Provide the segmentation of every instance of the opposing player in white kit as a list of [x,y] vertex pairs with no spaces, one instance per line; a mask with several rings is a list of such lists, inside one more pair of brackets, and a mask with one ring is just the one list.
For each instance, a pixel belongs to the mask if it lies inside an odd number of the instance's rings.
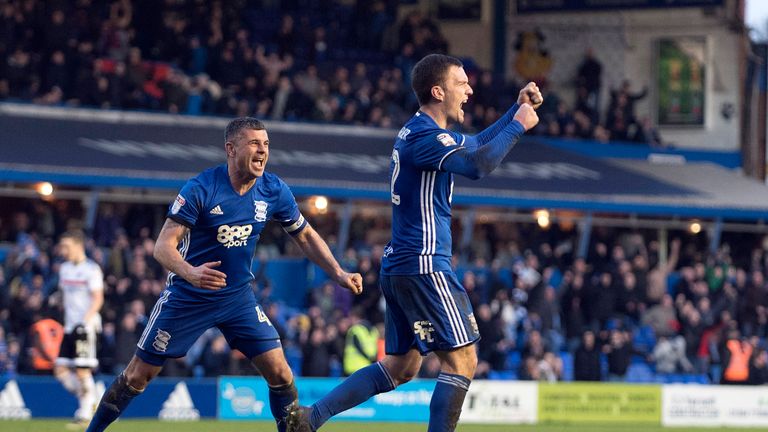
[[61,292],[64,311],[64,325],[65,333],[58,358],[56,359],[54,373],[56,377],[68,391],[77,397],[79,406],[75,414],[75,422],[87,424],[93,414],[97,401],[92,369],[98,366],[98,360],[96,356],[96,339],[101,330],[101,317],[99,312],[104,302],[103,287],[103,273],[98,264],[86,256],[84,233],[77,231],[68,231],[61,236],[59,245],[60,253],[65,260],[59,271],[59,288]]

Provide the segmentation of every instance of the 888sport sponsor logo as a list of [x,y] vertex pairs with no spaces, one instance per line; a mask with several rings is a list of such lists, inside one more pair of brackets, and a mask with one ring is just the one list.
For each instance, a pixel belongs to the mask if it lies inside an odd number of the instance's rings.
[[252,232],[252,224],[240,226],[238,225],[223,225],[219,226],[216,240],[227,248],[234,247],[246,246],[248,238]]

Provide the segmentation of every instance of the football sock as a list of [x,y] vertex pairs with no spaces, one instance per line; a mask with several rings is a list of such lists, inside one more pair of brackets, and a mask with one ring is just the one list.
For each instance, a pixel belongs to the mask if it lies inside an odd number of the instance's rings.
[[298,399],[298,393],[293,381],[289,384],[278,386],[269,386],[269,399],[271,412],[276,421],[278,432],[285,432],[287,427],[286,420],[292,403]]
[[76,374],[73,370],[69,370],[69,371],[63,374],[57,376],[63,387],[69,392],[74,395],[78,396],[81,392],[81,387],[80,382]]
[[89,421],[94,413],[94,404],[96,400],[95,389],[95,382],[93,376],[90,374],[80,380],[80,384],[82,388],[82,391],[78,398],[79,406],[78,412],[81,418]]
[[316,402],[312,407],[310,421],[313,431],[317,429],[333,416],[337,414],[360,404],[377,394],[390,391],[395,388],[395,383],[386,369],[381,363],[377,362],[359,370],[354,373],[324,397]]
[[430,419],[428,428],[428,432],[451,432],[455,430],[461,411],[463,403],[471,381],[467,378],[463,376],[441,372],[438,376],[436,386],[431,399],[430,408]]
[[124,374],[120,374],[113,382],[106,391],[100,402],[91,422],[86,431],[87,432],[100,432],[106,429],[106,427],[117,419],[134,397],[142,393],[143,390],[136,389],[128,384],[127,379]]

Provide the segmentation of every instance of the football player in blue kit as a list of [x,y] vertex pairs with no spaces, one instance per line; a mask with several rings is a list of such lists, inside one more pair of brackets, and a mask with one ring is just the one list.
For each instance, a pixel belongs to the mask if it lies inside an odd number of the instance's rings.
[[473,93],[461,61],[451,56],[431,54],[419,61],[412,70],[412,86],[421,107],[399,132],[393,150],[390,168],[390,186],[392,206],[392,239],[386,247],[382,263],[380,283],[387,306],[385,318],[385,340],[386,356],[380,361],[357,371],[327,395],[310,407],[301,407],[291,410],[288,432],[315,431],[334,415],[360,404],[376,394],[389,391],[413,378],[419,371],[423,355],[434,351],[442,363],[430,405],[429,432],[453,431],[458,421],[463,403],[477,364],[475,343],[480,337],[469,299],[451,267],[451,200],[454,173],[475,180],[487,175],[498,166],[523,134],[539,122],[535,109],[544,101],[535,83],[531,82],[521,90],[517,102],[496,122],[475,136],[464,135],[446,129],[449,123],[462,123],[464,116],[462,107]]
[[340,285],[358,295],[362,290],[362,275],[343,271],[325,242],[303,217],[288,186],[276,175],[265,171],[269,153],[269,140],[264,125],[255,118],[238,118],[228,124],[225,134],[226,164],[208,169],[186,183],[171,205],[155,246],[154,256],[169,272],[167,286],[152,311],[134,357],[105,393],[87,431],[102,431],[122,413],[132,398],[140,394],[161,369],[165,359],[182,357],[201,334],[211,327],[218,327],[232,348],[237,349],[249,358],[268,383],[270,407],[279,431],[285,431],[290,405],[298,403],[293,376],[284,356],[278,334],[256,301],[251,286],[252,279],[251,264],[260,233],[269,219],[278,221],[311,260],[317,264]]

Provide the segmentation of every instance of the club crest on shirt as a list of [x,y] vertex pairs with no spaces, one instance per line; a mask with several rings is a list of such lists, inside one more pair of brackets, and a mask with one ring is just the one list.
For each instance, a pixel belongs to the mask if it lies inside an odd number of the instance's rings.
[[254,201],[254,208],[255,214],[254,219],[259,222],[265,222],[267,217],[267,208],[268,206],[266,202],[262,201]]
[[442,145],[447,146],[452,146],[457,144],[453,137],[448,133],[440,133],[442,134],[438,134],[436,138]]
[[183,196],[179,194],[176,198],[173,204],[171,211],[172,214],[177,214],[181,207],[185,205],[186,201],[184,197]]

